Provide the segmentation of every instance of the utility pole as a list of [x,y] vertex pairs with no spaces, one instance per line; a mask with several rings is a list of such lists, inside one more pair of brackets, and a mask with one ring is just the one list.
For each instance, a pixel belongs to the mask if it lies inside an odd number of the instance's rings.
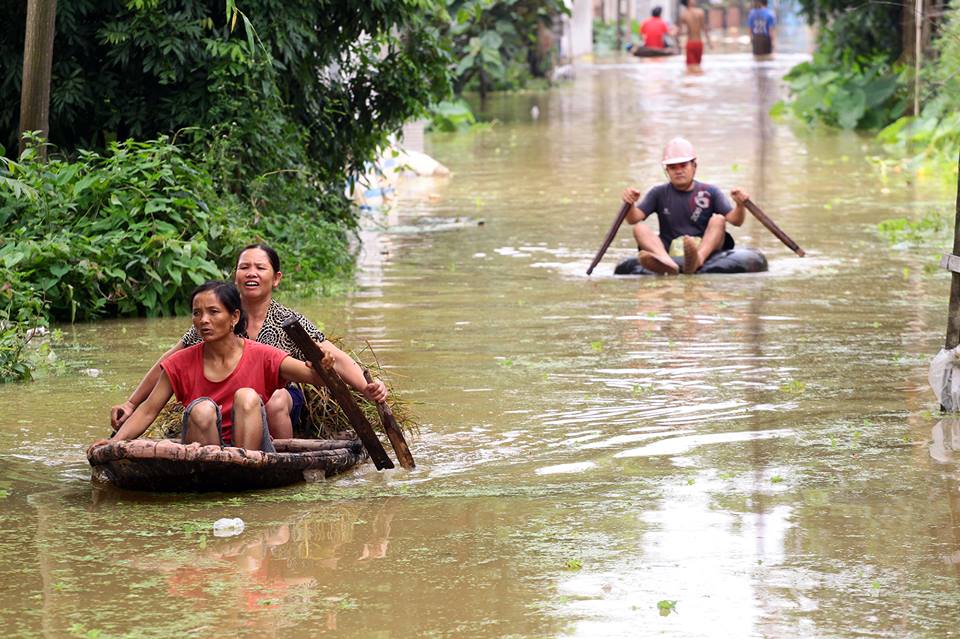
[[[958,173],[957,197],[955,211],[955,228],[953,250],[952,255],[945,256],[940,264],[950,270],[952,279],[945,344],[945,349],[952,349],[960,344],[960,258],[956,257],[960,254],[960,173]],[[960,171],[960,156],[958,156],[958,171]]]
[[[46,139],[49,135],[49,112],[53,46],[55,31],[56,0],[28,0],[26,21],[19,133],[19,154],[23,153],[25,146],[24,131],[40,131]],[[45,147],[41,147],[41,158],[46,156]]]

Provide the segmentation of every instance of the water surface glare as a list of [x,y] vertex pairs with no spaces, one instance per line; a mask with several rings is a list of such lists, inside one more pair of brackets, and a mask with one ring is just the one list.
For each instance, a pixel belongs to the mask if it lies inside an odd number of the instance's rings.
[[[74,375],[0,388],[0,616],[6,636],[39,637],[355,637],[958,637],[960,558],[960,426],[935,420],[925,369],[943,339],[949,278],[923,269],[939,258],[930,251],[893,249],[872,230],[878,221],[951,206],[953,194],[936,185],[883,176],[865,158],[878,151],[868,138],[771,121],[767,109],[782,93],[780,76],[801,57],[786,55],[763,65],[742,54],[707,55],[703,77],[685,77],[678,60],[584,65],[574,81],[547,92],[494,96],[482,110],[496,125],[460,135],[428,135],[426,151],[452,169],[453,178],[407,183],[381,233],[367,234],[355,291],[342,298],[296,301],[291,304],[357,350],[369,343],[422,422],[415,470],[377,473],[370,464],[336,479],[241,495],[134,494],[92,487],[82,449],[106,431],[108,406],[125,398],[143,371],[183,333],[187,319],[129,320],[65,327],[64,358],[104,372],[98,379]],[[664,179],[658,165],[661,144],[676,133],[690,137],[699,148],[699,178],[727,189],[740,184],[809,254],[798,259],[753,219],[733,232],[738,243],[763,249],[771,263],[767,274],[665,278],[614,277],[612,265],[636,251],[625,228],[591,278],[584,274],[630,183],[644,188]],[[214,538],[209,527],[220,517],[241,517],[247,528],[238,537]],[[659,602],[675,602],[674,612],[662,617]]]

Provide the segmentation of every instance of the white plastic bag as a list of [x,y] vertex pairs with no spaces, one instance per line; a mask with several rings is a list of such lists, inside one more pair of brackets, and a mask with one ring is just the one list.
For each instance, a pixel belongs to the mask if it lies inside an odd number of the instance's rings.
[[955,412],[960,411],[960,363],[957,358],[958,357],[957,348],[951,349],[942,349],[934,358],[931,364],[929,374],[929,382],[941,406],[948,412]]
[[238,535],[242,533],[245,527],[243,520],[239,518],[221,518],[214,522],[213,527],[213,535],[216,537],[228,537]]

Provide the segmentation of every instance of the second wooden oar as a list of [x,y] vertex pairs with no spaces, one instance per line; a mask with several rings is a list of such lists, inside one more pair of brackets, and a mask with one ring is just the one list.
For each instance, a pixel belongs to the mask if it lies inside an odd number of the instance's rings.
[[[402,431],[398,425],[392,411],[385,401],[381,401],[376,404],[382,425],[394,449],[397,458],[403,468],[407,469],[411,469],[415,467],[415,463]],[[369,383],[373,382],[373,378],[368,370],[364,369],[364,378]]]
[[589,276],[600,261],[612,242],[624,220],[632,208],[632,204],[625,202],[619,211],[610,230],[609,231],[601,247],[594,258],[586,273]]
[[748,198],[744,203],[745,207],[769,230],[789,248],[795,252],[798,256],[803,257],[806,253],[796,243],[779,228],[775,222],[770,218],[754,203]]
[[316,343],[312,340],[296,317],[292,317],[281,324],[282,328],[308,359],[336,402],[340,405],[377,469],[394,468],[394,464],[387,454],[371,425],[354,399],[346,385],[332,367],[328,369],[323,365],[324,353]]

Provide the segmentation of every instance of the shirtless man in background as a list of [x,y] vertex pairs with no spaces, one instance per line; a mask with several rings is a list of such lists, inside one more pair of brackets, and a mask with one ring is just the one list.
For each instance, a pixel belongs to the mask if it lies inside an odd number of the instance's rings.
[[687,36],[686,49],[686,63],[688,73],[702,73],[701,63],[703,52],[703,39],[711,46],[708,29],[706,27],[706,15],[703,9],[697,7],[697,0],[681,0],[681,10],[679,20],[681,27],[681,33],[685,32]]

